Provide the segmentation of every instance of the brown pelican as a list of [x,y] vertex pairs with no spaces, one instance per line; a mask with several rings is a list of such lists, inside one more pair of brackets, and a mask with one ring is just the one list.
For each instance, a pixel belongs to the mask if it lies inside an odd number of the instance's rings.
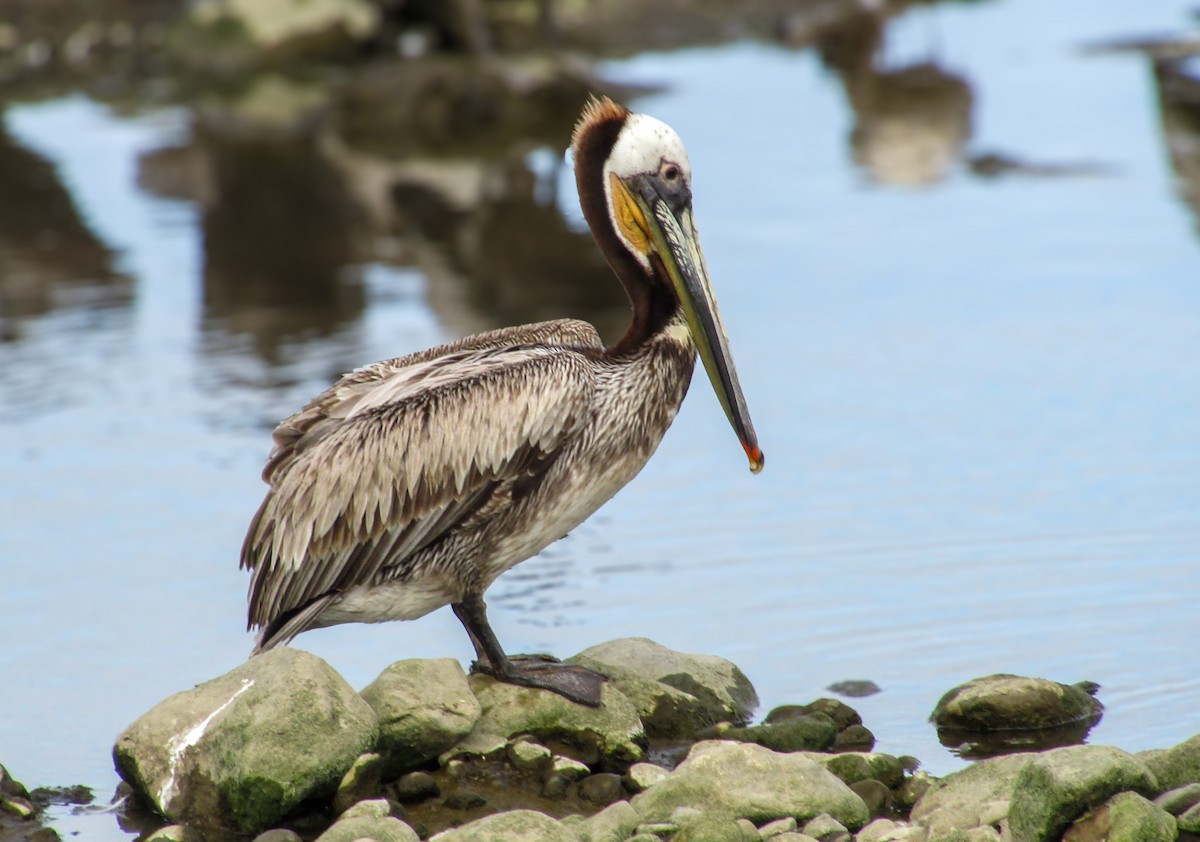
[[271,488],[249,527],[240,562],[251,571],[248,627],[260,629],[255,652],[272,648],[309,629],[344,623],[415,619],[449,603],[469,635],[478,658],[473,668],[509,682],[551,690],[581,703],[599,705],[602,675],[538,656],[507,658],[487,621],[483,593],[498,576],[577,527],[643,468],[677,413],[689,385],[697,351],[755,473],[764,464],[729,351],[692,217],[690,164],[681,140],[669,126],[603,98],[587,104],[572,137],[578,194],[594,239],[632,300],[633,324],[615,345],[604,348],[594,327],[582,321],[562,320],[497,330],[357,369],[279,425],[263,476]]

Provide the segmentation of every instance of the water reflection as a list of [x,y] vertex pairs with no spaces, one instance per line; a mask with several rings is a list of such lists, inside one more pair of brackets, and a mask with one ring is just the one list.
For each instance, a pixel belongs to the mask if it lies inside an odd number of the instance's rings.
[[1190,209],[1200,227],[1200,77],[1196,72],[1196,59],[1152,59],[1159,102],[1163,138],[1176,179],[1176,188],[1180,196]]
[[894,68],[882,67],[888,18],[882,14],[866,13],[847,19],[823,32],[816,45],[822,61],[840,80],[855,121],[849,138],[854,160],[872,179],[886,185],[912,187],[933,184],[942,180],[961,157],[970,136],[974,96],[968,80],[928,60]]
[[0,341],[19,339],[23,319],[41,315],[61,306],[109,307],[128,304],[132,296],[132,281],[114,268],[115,253],[102,242],[82,218],[71,194],[64,186],[56,169],[49,161],[18,143],[0,118],[0,240]]

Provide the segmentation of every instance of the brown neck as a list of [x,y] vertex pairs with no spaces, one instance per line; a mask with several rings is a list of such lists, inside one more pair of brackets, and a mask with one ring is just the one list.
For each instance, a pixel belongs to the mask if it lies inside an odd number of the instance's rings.
[[656,255],[651,255],[651,270],[647,270],[633,255],[616,231],[610,217],[604,186],[604,165],[624,124],[625,114],[611,113],[585,127],[577,134],[574,151],[576,180],[583,213],[599,249],[625,288],[633,309],[633,320],[629,328],[617,343],[605,351],[610,355],[616,356],[638,348],[664,328],[680,305],[660,258]]

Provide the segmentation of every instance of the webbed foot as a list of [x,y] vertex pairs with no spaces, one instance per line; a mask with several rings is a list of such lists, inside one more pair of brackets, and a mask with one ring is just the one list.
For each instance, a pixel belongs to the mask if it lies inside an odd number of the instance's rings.
[[479,661],[473,662],[471,671],[492,676],[500,681],[554,692],[574,702],[591,707],[599,707],[605,676],[586,667],[564,663],[545,655],[518,655],[505,659],[500,668]]

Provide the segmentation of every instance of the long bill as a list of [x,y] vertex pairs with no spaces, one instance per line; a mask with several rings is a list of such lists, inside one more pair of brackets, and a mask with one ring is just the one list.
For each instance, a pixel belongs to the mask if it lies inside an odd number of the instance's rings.
[[751,472],[758,473],[763,468],[764,460],[738,378],[694,224],[690,207],[684,207],[678,218],[665,201],[657,200],[649,208],[635,190],[631,191],[649,223],[646,227],[655,249],[660,256],[678,294],[694,342],[718,398],[749,459]]

